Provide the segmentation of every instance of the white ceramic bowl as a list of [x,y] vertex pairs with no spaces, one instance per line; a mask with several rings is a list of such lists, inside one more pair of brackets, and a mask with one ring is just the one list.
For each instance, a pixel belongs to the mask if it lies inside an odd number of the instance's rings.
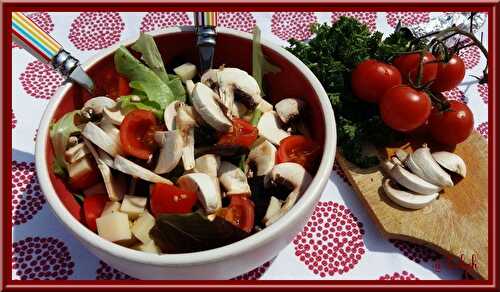
[[[311,184],[295,206],[283,217],[274,224],[245,239],[226,246],[206,251],[184,254],[168,254],[158,255],[145,253],[126,248],[105,240],[88,229],[71,215],[59,198],[49,177],[48,163],[46,157],[47,147],[51,147],[48,136],[50,123],[63,98],[73,85],[65,84],[58,89],[46,109],[40,124],[36,146],[36,170],[41,187],[48,202],[55,214],[83,245],[108,264],[123,272],[140,279],[228,279],[251,270],[275,257],[304,227],[323,191],[333,166],[336,146],[336,131],[334,115],[326,93],[318,80],[302,62],[286,50],[266,40],[262,40],[262,44],[265,49],[281,56],[304,75],[305,79],[312,87],[319,100],[320,109],[313,109],[324,118],[324,150],[319,168]],[[251,34],[224,28],[218,28],[219,35],[241,38],[247,41],[253,39]],[[112,54],[118,45],[116,45],[100,53],[83,65],[84,69],[88,69],[108,55]],[[182,26],[151,32],[154,37],[193,30]],[[132,44],[134,40],[119,43],[126,45]]]

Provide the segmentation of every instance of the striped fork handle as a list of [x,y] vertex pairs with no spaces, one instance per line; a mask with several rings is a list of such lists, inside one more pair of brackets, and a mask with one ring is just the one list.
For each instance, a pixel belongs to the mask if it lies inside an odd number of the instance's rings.
[[198,27],[216,27],[217,25],[217,12],[194,12],[194,18],[195,26]]

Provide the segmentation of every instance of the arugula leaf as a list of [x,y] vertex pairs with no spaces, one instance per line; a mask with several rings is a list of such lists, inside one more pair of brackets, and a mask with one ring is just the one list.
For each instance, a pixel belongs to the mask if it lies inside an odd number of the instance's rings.
[[57,122],[52,124],[50,128],[50,140],[51,140],[54,152],[54,158],[55,156],[53,167],[54,173],[62,177],[66,177],[67,162],[65,161],[64,154],[66,150],[68,142],[69,137],[73,134],[81,132],[81,129],[76,126],[75,121],[75,115],[80,113],[79,109],[65,114]]
[[187,94],[184,86],[180,78],[176,76],[173,76],[167,83],[171,90],[174,95],[175,99],[180,101],[185,102]]
[[147,34],[141,33],[139,39],[133,44],[131,48],[136,51],[142,53],[142,58],[148,67],[160,77],[164,83],[168,83],[169,78],[167,73],[160,53],[152,36]]
[[145,96],[138,96],[142,99],[139,101],[132,101],[132,97],[134,97],[134,95],[129,95],[125,96],[121,96],[120,99],[119,105],[121,109],[125,112],[127,112],[131,111],[135,109],[142,109],[151,111],[156,115],[158,119],[163,120],[163,112],[159,104],[153,101],[148,100]]
[[230,244],[240,240],[250,235],[250,234],[233,225],[224,219],[217,217],[212,221],[209,220],[199,212],[184,214],[162,214],[158,216],[154,227],[150,230],[150,234],[156,245],[160,248],[163,253],[183,253],[201,251],[215,248]]
[[134,89],[144,92],[148,99],[159,104],[161,109],[164,110],[168,104],[175,100],[175,96],[169,86],[149,68],[136,59],[125,47],[120,46],[114,54],[114,61],[117,71],[121,74],[125,76],[131,81],[130,86]]
[[252,75],[257,82],[262,91],[263,87],[263,75],[270,73],[277,73],[281,71],[280,68],[268,62],[265,57],[263,53],[260,41],[261,39],[261,32],[258,26],[255,26],[253,30],[252,55]]

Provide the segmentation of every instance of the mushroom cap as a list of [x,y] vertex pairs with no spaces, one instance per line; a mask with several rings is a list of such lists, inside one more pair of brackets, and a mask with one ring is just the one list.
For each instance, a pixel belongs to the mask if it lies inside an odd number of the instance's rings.
[[282,140],[291,134],[287,132],[281,128],[282,126],[281,122],[278,117],[277,113],[273,111],[268,111],[263,114],[260,119],[257,126],[259,133],[259,135],[265,138],[275,145],[279,145]]
[[209,175],[202,173],[191,173],[183,175],[179,178],[177,182],[181,188],[191,191],[195,192],[199,200],[207,213],[211,214],[222,207],[221,198],[213,179]]
[[96,114],[102,114],[104,108],[113,108],[117,105],[116,101],[108,97],[104,96],[97,96],[86,101],[84,104],[83,108],[89,108],[93,109]]
[[278,102],[275,106],[276,111],[281,121],[286,124],[299,117],[302,110],[304,106],[304,102],[301,100],[294,98],[285,98]]
[[248,155],[247,161],[246,163],[250,165],[254,165],[256,169],[256,175],[259,176],[265,175],[269,173],[275,164],[276,160],[276,154],[277,150],[275,146],[271,143],[266,140],[252,148]]
[[201,116],[203,120],[211,126],[218,131],[222,132],[226,132],[230,131],[232,127],[232,123],[225,115],[216,101],[218,95],[213,91],[209,87],[202,83],[198,82],[193,90],[193,95],[192,97],[193,105],[197,113]]
[[247,196],[251,194],[250,186],[249,186],[246,175],[244,173],[241,169],[233,164],[226,161],[222,161],[218,174],[220,183],[225,189],[227,195],[240,195]]
[[180,160],[182,156],[182,150],[184,145],[183,140],[181,136],[177,130],[171,131],[159,131],[155,133],[155,139],[161,146],[157,164],[154,170],[155,173],[162,174],[167,173],[171,171],[176,167]]

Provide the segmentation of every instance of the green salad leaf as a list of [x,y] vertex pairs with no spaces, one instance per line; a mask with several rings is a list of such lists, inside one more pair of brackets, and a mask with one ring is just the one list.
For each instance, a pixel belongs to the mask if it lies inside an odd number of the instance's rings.
[[56,174],[64,177],[66,174],[67,164],[64,157],[64,154],[66,150],[69,138],[73,134],[81,132],[81,129],[76,126],[75,121],[75,116],[80,113],[79,109],[71,112],[67,113],[63,116],[56,122],[51,125],[49,133],[53,148],[55,157],[53,166],[55,175]]
[[156,245],[160,248],[163,253],[183,253],[201,251],[215,248],[230,244],[240,240],[250,235],[250,234],[233,225],[224,219],[217,216],[213,221],[208,220],[200,211],[186,214],[162,214],[158,216],[154,227],[150,230],[150,234]]
[[158,103],[163,111],[168,104],[175,100],[175,96],[169,86],[153,71],[134,57],[124,46],[120,46],[114,54],[114,61],[117,71],[121,74],[125,76],[131,81],[130,86],[134,89],[144,93],[149,100]]
[[138,96],[131,95],[121,96],[119,104],[120,108],[125,112],[128,112],[137,109],[141,109],[151,111],[156,115],[159,120],[163,120],[163,112],[159,104],[153,101],[149,100],[144,96],[139,96],[142,99],[139,101],[132,101],[132,98]]
[[136,51],[142,53],[142,58],[148,67],[159,76],[161,80],[165,83],[169,82],[169,78],[167,73],[160,53],[152,36],[141,32],[139,39],[133,44],[131,48]]
[[172,92],[174,95],[175,99],[180,101],[185,102],[187,94],[184,86],[181,80],[178,76],[175,75],[170,77],[170,79],[167,84],[170,88]]
[[281,71],[281,69],[267,61],[263,53],[261,43],[261,32],[258,26],[255,26],[253,30],[252,55],[252,75],[257,82],[262,91],[263,89],[263,76],[268,73],[277,73]]

